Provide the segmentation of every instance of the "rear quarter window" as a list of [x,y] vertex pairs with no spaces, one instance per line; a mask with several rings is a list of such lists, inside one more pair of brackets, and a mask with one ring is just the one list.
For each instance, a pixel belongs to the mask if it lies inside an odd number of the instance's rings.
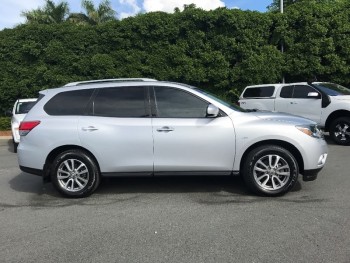
[[57,94],[53,97],[45,104],[44,109],[47,114],[52,115],[60,116],[69,115],[85,115],[88,103],[93,93],[94,89],[86,89],[82,90],[66,91]]
[[244,92],[242,97],[245,98],[268,98],[273,96],[275,88],[274,86],[263,86],[259,87],[255,87],[247,88]]

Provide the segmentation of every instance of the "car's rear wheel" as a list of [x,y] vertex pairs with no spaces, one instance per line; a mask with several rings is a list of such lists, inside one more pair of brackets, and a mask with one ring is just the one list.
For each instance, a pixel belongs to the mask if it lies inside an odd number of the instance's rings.
[[244,179],[248,187],[254,192],[261,195],[274,196],[282,195],[288,192],[295,184],[298,178],[299,170],[297,162],[293,155],[289,151],[282,147],[273,145],[265,145],[252,150],[247,157],[244,164]]
[[85,197],[91,195],[95,191],[98,186],[100,182],[100,175],[98,167],[94,160],[89,154],[84,151],[80,150],[68,150],[58,155],[55,159],[52,164],[51,175],[51,179],[56,189],[63,195],[67,197],[71,197],[76,198]]
[[350,118],[348,117],[340,117],[335,120],[331,123],[329,131],[331,137],[334,142],[340,145],[349,145],[350,143]]

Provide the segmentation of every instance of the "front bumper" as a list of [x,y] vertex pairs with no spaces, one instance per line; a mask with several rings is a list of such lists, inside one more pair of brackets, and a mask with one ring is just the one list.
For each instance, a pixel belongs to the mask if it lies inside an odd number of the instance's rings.
[[318,173],[324,168],[322,167],[320,168],[309,170],[305,170],[303,174],[303,181],[313,181],[317,179]]

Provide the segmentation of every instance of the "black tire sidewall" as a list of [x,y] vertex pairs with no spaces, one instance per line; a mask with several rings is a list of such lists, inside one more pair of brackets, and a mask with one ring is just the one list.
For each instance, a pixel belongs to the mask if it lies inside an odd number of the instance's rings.
[[350,127],[350,118],[348,117],[341,117],[336,119],[331,123],[329,131],[332,139],[336,144],[343,145],[349,145],[350,143],[350,139],[349,139],[345,141],[339,140],[335,135],[335,129],[338,124],[344,124],[344,123],[349,125]]
[[[287,150],[278,146],[269,145],[265,146],[259,147],[253,150],[249,153],[245,162],[244,169],[244,179],[249,188],[254,192],[260,195],[271,196],[277,196],[282,195],[288,192],[294,186],[297,181],[299,173],[299,168],[297,162],[292,154]],[[291,172],[290,178],[289,178],[287,183],[281,188],[277,190],[271,190],[263,189],[256,181],[254,177],[253,169],[255,164],[260,158],[270,154],[278,155],[281,157],[287,162],[290,168]]]
[[17,153],[18,143],[16,143],[13,139],[13,147],[14,153]]
[[[82,151],[78,150],[69,150],[58,155],[55,159],[52,164],[52,168],[50,174],[52,182],[57,190],[64,196],[68,197],[75,198],[85,197],[91,195],[99,185],[100,179],[99,171],[96,165],[94,160],[86,153]],[[85,164],[89,172],[89,176],[88,183],[82,190],[75,192],[71,192],[66,190],[62,188],[58,181],[57,175],[57,171],[59,166],[63,162],[68,159],[77,159]]]

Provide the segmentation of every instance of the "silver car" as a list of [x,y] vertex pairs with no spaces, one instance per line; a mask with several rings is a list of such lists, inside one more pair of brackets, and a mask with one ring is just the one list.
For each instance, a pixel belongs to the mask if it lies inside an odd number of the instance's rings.
[[69,197],[84,197],[94,192],[98,186],[102,176],[155,176],[178,175],[241,175],[250,189],[260,195],[275,196],[287,193],[295,184],[300,173],[305,181],[315,180],[318,173],[325,165],[328,149],[321,133],[314,122],[303,118],[285,114],[268,112],[248,112],[236,106],[231,105],[200,89],[183,84],[142,79],[134,80],[116,80],[67,83],[65,87],[41,91],[39,100],[20,125],[21,142],[18,148],[18,160],[22,171],[43,176],[44,181],[51,181],[60,193]]

